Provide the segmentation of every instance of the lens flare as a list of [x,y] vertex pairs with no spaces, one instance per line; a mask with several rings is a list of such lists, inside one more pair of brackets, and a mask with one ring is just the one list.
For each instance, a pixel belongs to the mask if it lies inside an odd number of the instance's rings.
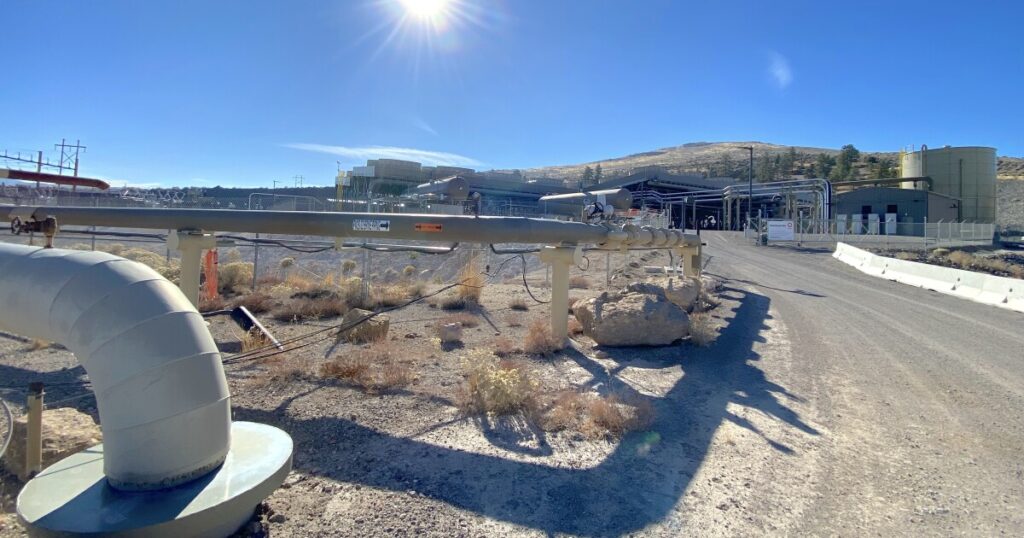
[[403,7],[410,16],[423,21],[438,22],[446,16],[449,8],[450,0],[399,0]]

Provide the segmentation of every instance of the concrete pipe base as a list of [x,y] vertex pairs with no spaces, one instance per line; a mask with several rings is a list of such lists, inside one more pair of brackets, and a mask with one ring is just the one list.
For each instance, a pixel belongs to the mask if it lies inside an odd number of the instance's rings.
[[95,446],[52,465],[26,484],[17,500],[17,514],[33,536],[64,536],[70,534],[163,537],[198,536],[221,537],[230,535],[248,521],[257,505],[281,485],[291,469],[293,442],[288,434],[272,426],[248,422],[233,422],[231,429],[231,447],[224,464],[207,475],[173,488],[142,492],[121,491],[110,487],[103,472],[103,445]]

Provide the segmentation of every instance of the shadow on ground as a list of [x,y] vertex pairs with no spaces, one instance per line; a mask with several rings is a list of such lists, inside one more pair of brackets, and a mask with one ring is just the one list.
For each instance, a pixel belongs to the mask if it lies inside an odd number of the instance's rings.
[[[800,399],[768,380],[757,364],[760,359],[752,344],[762,341],[770,300],[764,295],[729,287],[722,295],[736,304],[731,320],[711,347],[690,349],[681,363],[685,374],[664,398],[653,398],[634,392],[634,397],[651,399],[658,417],[650,431],[627,436],[603,462],[590,469],[568,469],[477,454],[394,436],[367,428],[344,418],[327,416],[297,420],[287,415],[287,402],[273,412],[241,408],[235,410],[235,419],[271,423],[291,433],[301,456],[296,459],[296,468],[335,480],[400,491],[414,489],[420,494],[493,518],[551,533],[568,533],[591,536],[613,536],[638,530],[665,518],[675,507],[706,456],[715,430],[726,420],[764,436],[754,425],[726,410],[730,401],[753,408],[812,436],[818,434],[779,398]],[[605,379],[614,390],[630,393],[630,387],[581,354],[569,355],[600,379]],[[785,454],[793,450],[765,437],[766,442]]]

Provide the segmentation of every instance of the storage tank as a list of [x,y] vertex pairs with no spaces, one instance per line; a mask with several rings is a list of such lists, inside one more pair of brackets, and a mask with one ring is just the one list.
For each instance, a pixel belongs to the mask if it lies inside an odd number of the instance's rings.
[[[960,220],[965,221],[992,223],[996,218],[996,173],[997,161],[995,148],[987,147],[947,147],[932,149],[922,146],[920,150],[901,153],[900,160],[900,178],[931,177],[931,190],[936,193],[960,199]],[[901,188],[915,188],[915,182],[902,182]],[[927,183],[917,182],[918,188],[927,188]]]

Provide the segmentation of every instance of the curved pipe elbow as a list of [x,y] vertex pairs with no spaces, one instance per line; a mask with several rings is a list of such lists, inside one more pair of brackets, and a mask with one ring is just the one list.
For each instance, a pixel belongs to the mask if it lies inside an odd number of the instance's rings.
[[0,327],[25,336],[60,343],[73,352],[90,377],[96,397],[104,439],[104,469],[111,486],[127,490],[149,490],[179,485],[211,471],[224,461],[230,445],[230,397],[218,349],[200,314],[174,285],[148,267],[109,254],[0,244],[0,305]]

